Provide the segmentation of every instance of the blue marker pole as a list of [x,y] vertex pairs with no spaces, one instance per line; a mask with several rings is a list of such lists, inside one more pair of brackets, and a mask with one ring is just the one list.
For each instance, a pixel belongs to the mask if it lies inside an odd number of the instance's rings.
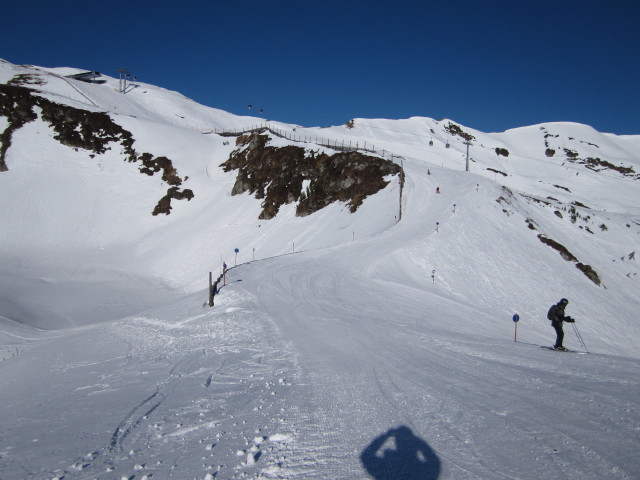
[[517,325],[519,321],[519,316],[517,313],[513,315],[513,318],[512,318],[515,325],[514,338],[514,342],[517,342]]

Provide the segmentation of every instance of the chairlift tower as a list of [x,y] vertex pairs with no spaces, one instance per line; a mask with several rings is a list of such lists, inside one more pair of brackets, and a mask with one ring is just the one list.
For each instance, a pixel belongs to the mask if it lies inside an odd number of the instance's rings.
[[130,78],[130,74],[128,70],[126,69],[118,69],[117,71],[119,74],[119,93],[126,93],[126,87],[127,89],[126,81],[127,83],[127,78]]
[[469,147],[471,144],[472,143],[468,140],[463,143],[467,146],[466,155],[466,170],[468,173],[469,169]]

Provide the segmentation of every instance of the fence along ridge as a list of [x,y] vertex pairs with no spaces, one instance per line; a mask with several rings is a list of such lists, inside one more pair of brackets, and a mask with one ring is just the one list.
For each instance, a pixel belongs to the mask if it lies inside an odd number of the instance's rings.
[[296,142],[313,143],[319,146],[333,149],[334,150],[346,152],[363,152],[376,154],[386,159],[388,157],[392,162],[394,158],[403,158],[385,149],[381,151],[376,150],[374,143],[368,146],[366,140],[361,147],[358,141],[354,146],[351,141],[346,146],[344,139],[341,141],[327,138],[297,135],[293,132],[288,132],[274,127],[267,123],[258,125],[243,129],[215,129],[201,132],[204,134],[210,134],[212,133],[227,137],[243,135],[244,134],[267,131],[278,137]]

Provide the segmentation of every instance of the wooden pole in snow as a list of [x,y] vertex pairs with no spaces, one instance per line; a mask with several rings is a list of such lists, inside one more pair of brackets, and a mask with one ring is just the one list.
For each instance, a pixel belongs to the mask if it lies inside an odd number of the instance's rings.
[[212,283],[212,272],[209,272],[209,307],[215,306],[214,305],[214,291]]

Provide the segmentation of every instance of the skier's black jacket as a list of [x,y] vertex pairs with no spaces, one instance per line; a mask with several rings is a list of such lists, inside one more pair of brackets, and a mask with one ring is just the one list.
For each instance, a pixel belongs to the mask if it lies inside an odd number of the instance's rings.
[[563,321],[570,323],[574,323],[574,320],[570,316],[565,316],[564,311],[566,305],[561,302],[557,304],[553,305],[550,309],[548,313],[548,317],[552,322],[553,325],[562,325]]

